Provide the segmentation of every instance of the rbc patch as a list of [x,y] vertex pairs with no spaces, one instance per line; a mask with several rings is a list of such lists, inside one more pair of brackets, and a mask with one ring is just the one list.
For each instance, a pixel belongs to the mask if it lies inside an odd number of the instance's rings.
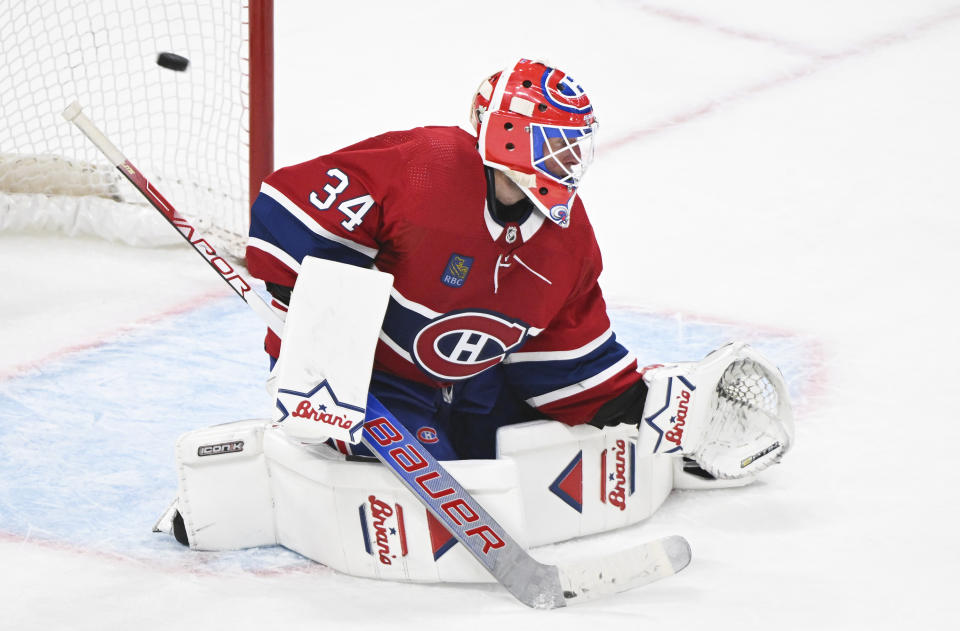
[[450,287],[457,288],[462,287],[466,279],[474,260],[472,257],[468,257],[454,253],[451,256],[444,270],[442,278],[442,283]]

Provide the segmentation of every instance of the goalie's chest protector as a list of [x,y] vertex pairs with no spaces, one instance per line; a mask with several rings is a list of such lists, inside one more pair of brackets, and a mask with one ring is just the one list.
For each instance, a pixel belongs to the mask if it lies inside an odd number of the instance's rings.
[[578,259],[563,253],[555,233],[561,230],[535,213],[520,224],[498,225],[483,206],[483,197],[472,201],[473,212],[449,212],[430,223],[415,222],[401,230],[402,238],[390,243],[396,248],[382,249],[376,263],[378,269],[395,275],[395,289],[387,311],[377,361],[401,376],[413,377],[412,366],[440,383],[470,377],[494,365],[546,329],[565,304],[579,276]]
[[475,139],[457,128],[430,128],[423,131],[433,152],[418,151],[425,143],[416,143],[404,170],[392,180],[389,194],[382,196],[382,221],[377,240],[380,247],[375,262],[376,268],[394,275],[394,291],[386,316],[376,358],[377,366],[400,376],[428,383],[444,383],[471,377],[496,364],[546,330],[580,286],[593,282],[599,264],[594,236],[579,199],[569,228],[559,228],[534,211],[519,223],[496,222],[487,205],[485,170],[474,145]]
[[581,284],[589,282],[598,263],[581,240],[593,245],[594,239],[581,206],[570,227],[562,230],[535,211],[518,223],[498,223],[487,206],[484,169],[471,144],[463,160],[470,166],[454,171],[440,169],[440,174],[451,179],[427,194],[401,198],[396,205],[384,204],[384,238],[375,262],[377,269],[394,274],[395,282],[376,358],[378,367],[407,378],[428,382],[449,382],[471,377],[498,363],[546,330]]

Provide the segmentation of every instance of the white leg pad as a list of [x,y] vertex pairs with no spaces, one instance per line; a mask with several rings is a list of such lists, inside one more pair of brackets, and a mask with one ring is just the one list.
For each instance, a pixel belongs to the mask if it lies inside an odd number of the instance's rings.
[[601,430],[588,425],[571,427],[552,421],[533,421],[501,428],[498,432],[498,458],[512,460],[517,466],[519,483],[527,512],[528,538],[530,545],[540,545],[611,530],[645,520],[657,510],[674,487],[674,457],[640,454],[637,448],[637,427],[626,425]]
[[[345,462],[342,456],[330,450],[323,454],[317,449],[309,450],[290,441],[284,433],[268,427],[264,439],[264,450],[269,461],[271,484],[274,495],[278,540],[282,545],[332,568],[354,576],[427,582],[490,582],[493,578],[436,521],[432,524],[423,505],[380,463]],[[510,533],[525,532],[524,513],[513,463],[486,460],[445,462],[444,466]]]
[[[178,439],[179,505],[193,549],[219,550],[279,544],[345,574],[380,579],[425,582],[491,582],[491,577],[384,465],[379,463],[348,462],[343,455],[323,445],[305,445],[292,439],[275,424],[265,420],[231,423],[189,433]],[[628,425],[601,430],[588,426],[570,427],[551,421],[535,421],[499,429],[497,460],[445,461],[444,466],[522,546],[531,547],[616,529],[647,519],[659,508],[673,488],[695,488],[677,456],[642,454],[637,448],[637,428]]]
[[261,420],[235,422],[190,432],[181,436],[176,445],[179,509],[183,518],[191,548],[202,550],[225,550],[277,544],[272,493],[270,488],[267,465],[262,446],[265,422]]

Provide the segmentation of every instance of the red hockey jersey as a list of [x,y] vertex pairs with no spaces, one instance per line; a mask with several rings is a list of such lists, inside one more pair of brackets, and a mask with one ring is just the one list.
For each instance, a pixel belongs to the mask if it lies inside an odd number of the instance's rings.
[[[573,208],[569,228],[561,228],[534,212],[520,223],[501,223],[489,212],[485,172],[472,135],[457,127],[429,127],[384,134],[301,164],[281,169],[267,178],[253,206],[247,260],[254,277],[293,287],[303,256],[316,256],[361,266],[374,266],[396,278],[375,357],[375,369],[437,387],[473,376],[501,362],[512,388],[546,416],[572,425],[589,421],[601,405],[640,380],[635,359],[615,340],[597,281],[602,259],[590,224],[579,198]],[[268,332],[267,350],[275,358],[279,352],[279,339]]]

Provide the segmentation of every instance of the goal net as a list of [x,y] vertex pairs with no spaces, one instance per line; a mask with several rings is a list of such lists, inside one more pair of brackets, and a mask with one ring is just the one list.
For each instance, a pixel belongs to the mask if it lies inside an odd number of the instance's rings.
[[[138,245],[174,243],[179,238],[85,137],[59,115],[72,101],[78,101],[90,117],[177,208],[222,249],[242,258],[248,225],[250,196],[272,167],[272,8],[270,0],[190,0],[158,2],[147,0],[41,0],[8,4],[0,27],[0,230],[55,230],[75,234],[91,234]],[[156,64],[161,52],[171,52],[190,59],[186,71],[176,71]]]

